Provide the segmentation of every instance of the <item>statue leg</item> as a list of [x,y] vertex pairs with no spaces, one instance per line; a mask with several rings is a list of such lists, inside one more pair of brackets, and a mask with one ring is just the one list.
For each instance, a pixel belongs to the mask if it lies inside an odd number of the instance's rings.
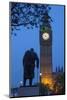
[[23,82],[23,86],[27,85],[26,84],[26,78],[24,78]]
[[30,78],[29,81],[29,85],[32,86],[32,78]]

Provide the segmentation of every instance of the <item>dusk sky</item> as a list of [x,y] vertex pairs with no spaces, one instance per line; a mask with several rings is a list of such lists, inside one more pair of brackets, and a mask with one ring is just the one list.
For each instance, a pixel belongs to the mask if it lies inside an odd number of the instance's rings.
[[[20,85],[20,81],[23,81],[23,64],[22,62],[23,56],[26,50],[31,49],[29,48],[34,48],[35,52],[37,53],[39,58],[40,58],[40,51],[39,36],[39,28],[35,28],[35,27],[32,29],[28,29],[24,27],[22,27],[21,25],[20,30],[13,32],[17,34],[17,36],[12,36],[10,39],[11,43],[10,45],[11,53],[10,51],[11,55],[10,57],[11,59],[10,70],[11,74],[10,72],[11,76],[10,74],[11,78],[10,76],[11,80],[11,87],[16,87]],[[50,15],[52,18],[53,22],[51,23],[52,27],[52,38],[53,36],[52,41],[52,60],[53,66],[53,70],[54,72],[57,66],[63,67],[62,66],[64,67],[64,6],[57,6],[52,5],[51,8]],[[39,73],[39,69],[38,72],[36,67],[35,70],[35,76],[33,82],[34,85],[38,80],[39,82],[39,77],[38,79]]]

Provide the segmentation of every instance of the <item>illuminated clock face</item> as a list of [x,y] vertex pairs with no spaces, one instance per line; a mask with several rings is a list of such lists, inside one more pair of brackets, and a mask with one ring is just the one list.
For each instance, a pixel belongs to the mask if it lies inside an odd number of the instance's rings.
[[49,38],[49,34],[47,33],[43,33],[42,37],[44,40],[48,40]]

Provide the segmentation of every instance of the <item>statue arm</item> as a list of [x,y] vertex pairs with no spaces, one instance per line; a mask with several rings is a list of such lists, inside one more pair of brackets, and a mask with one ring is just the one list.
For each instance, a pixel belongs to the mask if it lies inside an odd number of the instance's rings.
[[24,54],[22,61],[23,66],[24,68],[25,60],[25,56]]
[[39,59],[36,53],[36,65],[38,69],[39,67]]

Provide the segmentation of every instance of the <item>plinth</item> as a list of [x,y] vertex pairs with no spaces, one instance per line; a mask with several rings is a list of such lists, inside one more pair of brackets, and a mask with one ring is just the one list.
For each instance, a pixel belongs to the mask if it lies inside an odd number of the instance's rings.
[[30,96],[38,96],[39,94],[39,86],[33,86],[29,87],[31,86],[27,86],[25,87],[20,87],[18,90],[18,96],[25,96],[23,97]]

